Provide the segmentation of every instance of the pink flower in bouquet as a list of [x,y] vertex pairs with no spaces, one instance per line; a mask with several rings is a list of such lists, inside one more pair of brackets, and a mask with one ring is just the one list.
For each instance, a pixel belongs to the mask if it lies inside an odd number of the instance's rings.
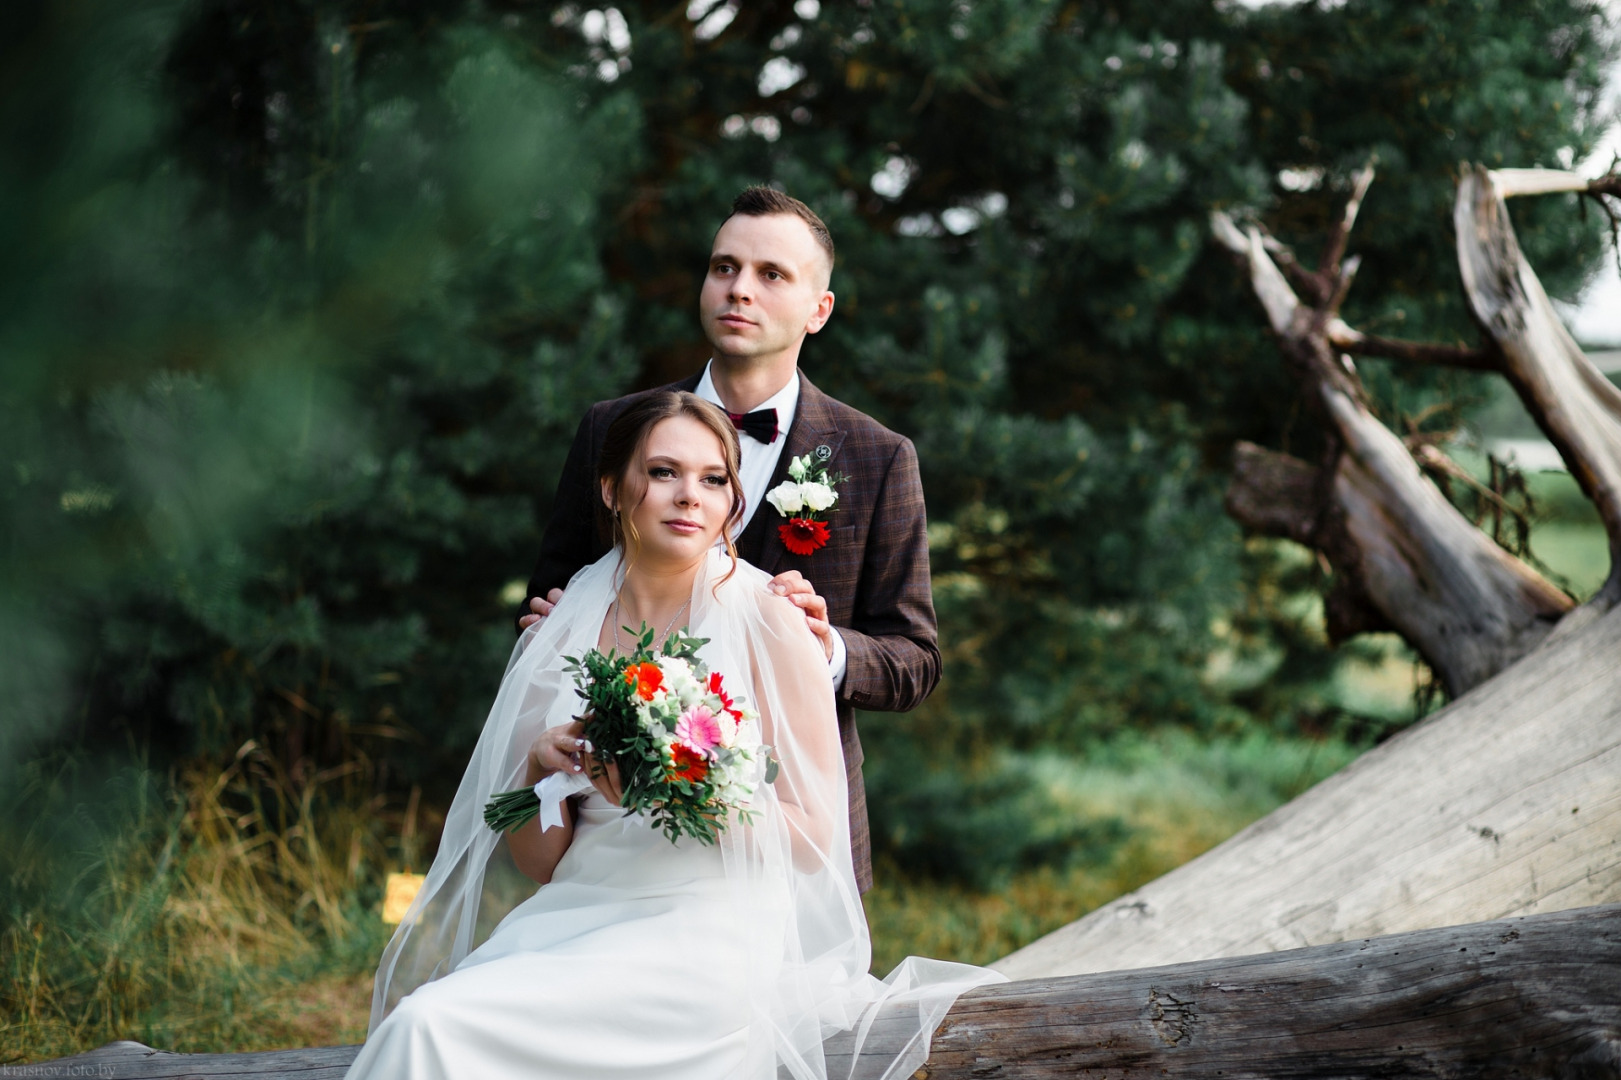
[[683,713],[678,720],[675,732],[676,741],[705,756],[713,756],[713,749],[721,743],[721,728],[716,718],[709,708],[703,705],[697,705]]

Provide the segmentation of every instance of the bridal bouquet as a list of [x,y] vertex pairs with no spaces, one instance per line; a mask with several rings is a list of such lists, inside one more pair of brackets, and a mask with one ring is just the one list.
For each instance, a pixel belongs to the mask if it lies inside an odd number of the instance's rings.
[[[746,703],[726,692],[721,672],[709,672],[696,653],[706,640],[673,633],[658,654],[651,648],[655,631],[645,626],[629,656],[593,649],[582,658],[564,657],[588,708],[582,719],[597,768],[617,761],[626,811],[645,815],[674,842],[684,834],[713,845],[733,814],[745,822],[751,820],[750,805],[758,783],[775,779],[776,764],[761,740],[758,716]],[[556,806],[564,794],[590,789],[589,781],[578,775],[554,774],[535,786],[494,795],[483,812],[488,827],[503,832],[518,828],[540,813],[544,828],[562,821]],[[555,820],[543,810],[549,801]]]

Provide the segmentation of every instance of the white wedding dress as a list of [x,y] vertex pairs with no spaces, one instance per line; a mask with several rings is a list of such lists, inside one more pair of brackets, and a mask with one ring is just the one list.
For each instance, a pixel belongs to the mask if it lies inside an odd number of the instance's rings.
[[699,655],[735,689],[745,687],[783,768],[755,797],[756,823],[730,827],[713,847],[686,838],[677,843],[592,792],[578,808],[573,841],[547,884],[513,905],[495,884],[505,847],[481,821],[490,794],[519,786],[527,747],[543,728],[568,721],[579,704],[562,664],[593,646],[620,579],[614,553],[576,575],[553,615],[520,641],[449,814],[436,858],[421,892],[385,951],[377,976],[370,1037],[346,1076],[351,1080],[778,1080],[901,1080],[925,1061],[929,1036],[960,993],[1002,977],[971,966],[911,958],[882,982],[868,974],[870,942],[851,866],[844,773],[830,686],[820,650],[797,608],[767,592],[764,573],[715,552],[697,577],[692,600],[691,632],[709,640]]

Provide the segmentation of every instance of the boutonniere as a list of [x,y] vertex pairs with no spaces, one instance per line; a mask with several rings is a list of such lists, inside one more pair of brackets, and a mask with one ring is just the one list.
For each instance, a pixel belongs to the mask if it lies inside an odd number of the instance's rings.
[[779,534],[787,550],[797,555],[809,555],[828,544],[829,530],[825,517],[840,497],[835,487],[847,479],[845,475],[830,473],[826,463],[831,454],[823,447],[818,447],[816,452],[792,459],[787,470],[790,478],[769,491],[765,497],[787,521],[779,526]]

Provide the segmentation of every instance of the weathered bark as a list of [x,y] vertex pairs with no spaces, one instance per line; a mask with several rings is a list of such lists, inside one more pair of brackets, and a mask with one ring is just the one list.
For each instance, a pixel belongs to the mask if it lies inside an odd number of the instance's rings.
[[1609,537],[1611,564],[1608,580],[1592,604],[1600,612],[1621,602],[1621,391],[1587,358],[1565,328],[1519,247],[1504,201],[1507,196],[1589,190],[1594,184],[1575,174],[1548,170],[1503,170],[1495,172],[1477,166],[1464,168],[1453,213],[1458,257],[1464,288],[1474,315],[1500,355],[1500,367],[1598,511]]
[[1016,1080],[1061,1077],[1106,1077],[1121,1080],[1179,1077],[1347,1078],[1352,1077],[1621,1077],[1621,905],[1576,912],[1428,931],[1275,954],[982,988],[957,1004],[936,1036],[928,1067],[919,1074],[932,1080],[980,1077]]
[[1227,513],[1247,530],[1289,539],[1310,547],[1315,537],[1318,507],[1316,497],[1317,469],[1308,462],[1246,442],[1235,445],[1232,476],[1223,502]]
[[1621,901],[1621,617],[1617,609],[1532,654],[1433,716],[1372,750],[1337,774],[1194,861],[993,964],[1012,978],[1025,979],[1243,955],[1487,919]]
[[[1368,629],[1394,628],[1425,658],[1454,697],[1481,683],[1536,647],[1573,602],[1527,564],[1507,553],[1453,507],[1421,470],[1406,445],[1371,413],[1351,362],[1336,351],[1333,342],[1361,337],[1339,319],[1337,309],[1355,269],[1349,264],[1323,288],[1330,298],[1316,309],[1302,304],[1274,262],[1257,230],[1241,231],[1219,212],[1212,219],[1216,237],[1246,260],[1252,285],[1278,338],[1287,366],[1304,388],[1329,437],[1329,454],[1316,471],[1309,510],[1302,515],[1303,478],[1296,469],[1271,501],[1254,480],[1260,459],[1249,449],[1240,453],[1228,502],[1240,524],[1293,538],[1324,553],[1337,575],[1326,609],[1329,633],[1336,641]],[[1372,173],[1364,173],[1331,249],[1340,250]]]
[[1423,473],[1404,442],[1375,418],[1359,398],[1339,389],[1324,388],[1324,401],[1344,444],[1336,465],[1329,513],[1332,524],[1326,543],[1336,566],[1349,568],[1375,608],[1421,653],[1454,697],[1483,682],[1538,646],[1572,604],[1571,599],[1523,562],[1508,553],[1458,511]]
[[[930,1080],[1107,1076],[1112,1078],[1213,1077],[1325,1078],[1621,1076],[1621,905],[1414,933],[1268,955],[1003,985],[981,989],[960,999],[935,1035],[929,1063],[915,1075]],[[236,1055],[175,1055],[127,1042],[38,1066],[41,1075],[112,1075],[129,1079],[299,1076],[305,1080],[337,1080],[357,1052],[356,1046]],[[830,1046],[830,1074],[844,1076],[850,1061]],[[880,1017],[871,1035],[883,1043],[885,1020]]]
[[242,1053],[181,1054],[155,1049],[134,1041],[117,1041],[84,1054],[44,1062],[34,1066],[38,1076],[105,1077],[120,1080],[214,1080],[218,1078],[250,1077],[276,1080],[341,1080],[360,1048],[356,1045]]

